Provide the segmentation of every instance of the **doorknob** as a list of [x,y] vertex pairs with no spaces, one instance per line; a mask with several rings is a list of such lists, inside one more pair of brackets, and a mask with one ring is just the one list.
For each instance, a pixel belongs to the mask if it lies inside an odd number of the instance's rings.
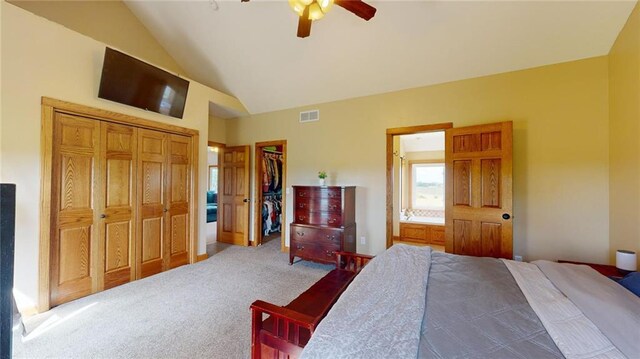
[[502,213],[502,218],[505,220],[507,220],[511,218],[511,217],[508,213],[504,213],[503,215]]
[[247,203],[247,202],[251,201],[247,198],[246,198],[242,200],[244,201],[243,202]]

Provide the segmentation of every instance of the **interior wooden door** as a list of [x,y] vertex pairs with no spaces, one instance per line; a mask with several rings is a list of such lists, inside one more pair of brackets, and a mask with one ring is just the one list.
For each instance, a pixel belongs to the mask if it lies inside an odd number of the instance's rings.
[[446,252],[465,255],[512,258],[512,122],[503,122],[477,126],[447,129],[445,143],[446,170],[445,247]]
[[103,283],[98,287],[108,289],[128,282],[135,279],[135,230],[136,226],[135,215],[136,187],[135,183],[137,164],[137,128],[130,126],[101,122],[101,175],[97,176],[100,187],[98,202],[100,209],[100,233],[99,237],[100,261],[99,267],[104,269]]
[[51,203],[52,217],[50,255],[50,302],[53,306],[96,292],[98,273],[96,273],[95,252],[97,233],[96,227],[97,215],[94,205],[94,179],[98,168],[99,150],[100,122],[61,113],[55,113],[53,129],[52,189]]
[[234,244],[249,246],[249,177],[250,155],[250,146],[224,147],[222,158],[222,176],[221,187],[219,191],[218,226],[218,241]]
[[137,278],[142,278],[161,272],[166,268],[165,223],[166,198],[165,194],[166,182],[167,134],[159,131],[138,129],[138,162],[137,171],[138,199],[137,204],[138,208],[136,260]]
[[169,268],[172,268],[189,263],[189,206],[191,175],[191,138],[184,136],[171,134],[169,137],[169,149],[167,177],[167,223],[165,237],[168,241],[166,247],[168,252],[167,256],[169,259]]

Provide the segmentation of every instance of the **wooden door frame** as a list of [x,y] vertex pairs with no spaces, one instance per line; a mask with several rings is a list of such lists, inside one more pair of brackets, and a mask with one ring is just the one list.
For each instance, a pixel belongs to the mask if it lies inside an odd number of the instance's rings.
[[256,142],[255,145],[254,157],[255,167],[254,176],[255,196],[254,213],[253,217],[254,221],[254,237],[252,243],[254,247],[262,244],[261,227],[261,215],[260,200],[263,194],[262,185],[260,180],[262,172],[261,162],[258,161],[259,157],[262,153],[264,147],[275,146],[282,146],[283,165],[282,168],[282,200],[281,241],[281,252],[288,252],[288,247],[285,246],[286,232],[286,185],[287,165],[286,160],[287,140],[275,140],[273,141]]
[[443,123],[395,128],[390,128],[386,130],[386,247],[388,248],[393,245],[393,198],[394,178],[393,174],[394,170],[393,161],[393,142],[394,136],[405,135],[428,132],[444,131],[453,127],[453,123],[449,122]]
[[41,184],[39,238],[39,274],[37,311],[41,313],[50,309],[50,238],[52,210],[50,203],[52,192],[53,138],[53,126],[55,113],[64,113],[90,119],[171,133],[191,137],[192,143],[192,172],[189,210],[190,218],[189,229],[191,233],[189,240],[189,263],[197,262],[198,236],[198,161],[199,131],[114,112],[46,97],[41,97],[41,147],[40,151],[41,165]]
[[[219,147],[218,154],[218,190],[217,205],[218,205],[216,222],[216,243],[219,237],[221,228],[219,227],[220,220],[223,214],[220,210],[219,201],[219,190],[221,187],[222,175],[221,177],[222,171],[222,167],[221,165],[224,148],[226,147],[226,144],[213,141],[208,141],[207,143],[208,147]],[[207,187],[208,189],[208,182]],[[206,212],[206,207],[205,210]]]

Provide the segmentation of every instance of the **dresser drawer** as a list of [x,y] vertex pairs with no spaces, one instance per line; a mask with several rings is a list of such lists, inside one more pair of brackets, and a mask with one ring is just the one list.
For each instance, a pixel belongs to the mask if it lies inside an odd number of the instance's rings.
[[301,224],[319,225],[335,227],[342,227],[342,218],[341,214],[333,212],[309,212],[305,210],[296,209],[294,221]]
[[332,246],[337,250],[339,250],[343,234],[343,231],[339,229],[333,229],[301,226],[300,226],[292,224],[291,227],[291,243],[310,243],[318,245]]
[[316,261],[327,262],[335,262],[336,256],[335,252],[339,251],[339,247],[337,248],[334,246],[327,246],[319,245],[308,242],[292,242],[292,245],[290,249],[290,255],[299,257],[303,259],[307,259]]
[[342,189],[339,187],[296,187],[296,200],[302,198],[332,199],[336,199],[340,200],[342,197]]
[[342,213],[342,203],[341,199],[337,198],[313,198],[301,198],[297,199],[296,204],[296,209],[304,210],[310,212],[325,211],[337,213]]

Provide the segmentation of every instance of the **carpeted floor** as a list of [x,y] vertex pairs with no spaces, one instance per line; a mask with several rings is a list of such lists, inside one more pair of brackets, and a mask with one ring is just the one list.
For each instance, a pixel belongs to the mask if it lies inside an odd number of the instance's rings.
[[27,321],[26,326],[29,333],[19,341],[14,342],[14,357],[43,358],[48,357],[69,358],[250,358],[250,304],[258,298],[283,306],[324,275],[331,267],[301,261],[289,267],[287,253],[280,253],[280,241],[271,241],[257,248],[232,246],[197,264],[185,266],[68,303]]

